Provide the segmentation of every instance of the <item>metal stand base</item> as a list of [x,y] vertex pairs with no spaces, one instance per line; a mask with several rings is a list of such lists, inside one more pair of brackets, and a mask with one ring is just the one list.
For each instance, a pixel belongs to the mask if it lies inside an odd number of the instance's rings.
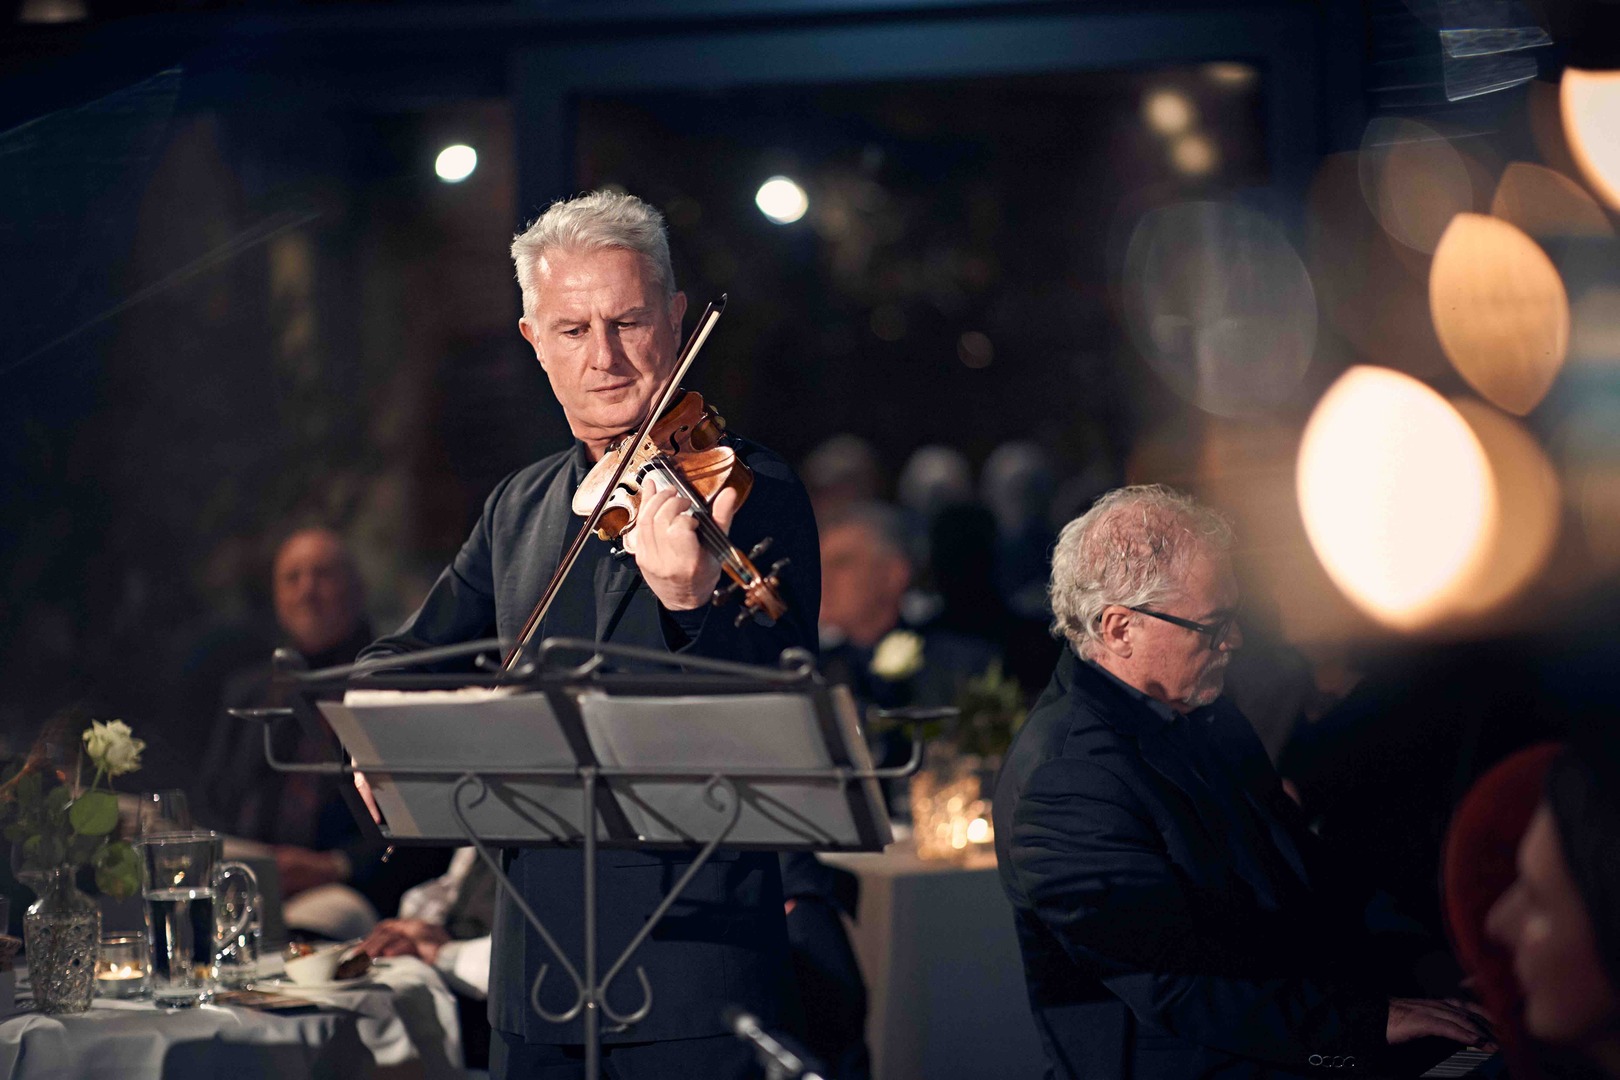
[[569,1008],[557,1014],[541,1005],[540,989],[550,967],[542,963],[529,989],[530,1007],[546,1021],[562,1025],[582,1016],[585,1035],[585,1073],[588,1080],[599,1080],[601,1025],[604,1016],[615,1025],[610,1031],[624,1030],[651,1014],[652,989],[643,967],[635,967],[643,996],[640,1006],[623,1016],[607,1004],[607,990],[710,857],[731,833],[740,818],[742,803],[734,784],[722,774],[710,775],[704,789],[705,802],[727,817],[721,830],[704,846],[602,978],[597,980],[597,838],[593,815],[600,768],[587,765],[579,769],[584,820],[593,824],[584,832],[584,873],[583,896],[584,940],[583,974],[570,961],[546,927],[500,867],[499,861],[472,829],[462,807],[462,793],[474,790],[480,799],[489,791],[481,775],[466,772],[451,792],[452,809],[470,844],[546,945],[576,988],[576,998]]

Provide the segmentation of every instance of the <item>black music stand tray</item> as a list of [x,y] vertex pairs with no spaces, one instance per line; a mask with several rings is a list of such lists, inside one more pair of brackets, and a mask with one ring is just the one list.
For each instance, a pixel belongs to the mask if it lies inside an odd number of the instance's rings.
[[[608,1006],[605,992],[718,847],[775,851],[877,851],[893,835],[878,781],[913,774],[922,762],[922,744],[915,740],[909,762],[882,770],[872,766],[847,688],[824,683],[807,651],[788,649],[775,669],[574,639],[547,639],[515,672],[462,675],[403,674],[397,669],[503,650],[495,639],[313,672],[300,670],[295,657],[278,657],[277,678],[297,691],[293,709],[234,710],[239,718],[265,721],[265,757],[277,771],[324,774],[364,773],[383,816],[377,823],[351,784],[344,791],[364,830],[386,844],[472,844],[575,986],[575,1002],[560,1014],[542,1008],[538,992],[549,965],[543,965],[530,988],[530,1005],[544,1020],[560,1024],[583,1019],[587,1080],[598,1079],[602,1017],[623,1030],[650,1014],[653,991],[640,967],[643,1003],[625,1016]],[[598,979],[596,851],[605,848],[692,850],[697,854],[628,946]],[[506,876],[490,846],[577,846],[584,854],[584,957],[576,967]],[[270,722],[294,716],[311,732],[326,719],[350,760],[296,764],[275,758]],[[941,715],[934,710],[898,719],[917,723]],[[588,654],[578,666],[559,662],[565,654]],[[638,666],[636,671],[609,670],[609,660]]]

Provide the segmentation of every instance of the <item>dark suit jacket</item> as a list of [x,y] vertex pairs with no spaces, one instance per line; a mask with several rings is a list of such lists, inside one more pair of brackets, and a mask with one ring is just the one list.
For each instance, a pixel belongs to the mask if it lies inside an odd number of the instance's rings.
[[1262,747],[1242,716],[1224,702],[1179,718],[1066,650],[1050,684],[1012,745],[996,787],[994,820],[1001,879],[1013,906],[1033,1013],[1055,1076],[1078,1078],[1280,1077],[1378,1069],[1384,1043],[1388,999],[1370,965],[1358,899],[1323,858],[1279,787]]
[[[401,850],[384,863],[383,846],[366,839],[342,795],[347,779],[293,775],[274,771],[266,759],[261,726],[228,716],[229,708],[290,706],[293,692],[274,680],[270,656],[227,679],[202,768],[191,788],[198,823],[229,834],[270,844],[287,844],[319,851],[341,850],[350,860],[351,876],[346,880],[384,916],[396,911],[404,891],[443,872],[450,856],[447,851],[421,848]],[[297,722],[280,722],[271,729],[277,757],[282,760],[334,760],[339,752],[335,737],[324,729],[321,738],[305,732]],[[324,652],[303,658],[311,670],[350,663],[373,637],[369,624],[362,623],[348,638]],[[288,810],[299,803],[297,785],[308,784],[314,805],[301,813]]]
[[[621,1013],[633,1012],[641,998],[634,966],[644,965],[655,997],[649,1018],[623,1033],[605,1030],[604,1042],[675,1039],[724,1034],[721,1009],[738,1003],[773,1024],[794,1001],[777,855],[720,851],[704,866],[608,992],[609,1003]],[[734,520],[730,536],[744,552],[766,535],[775,538],[770,557],[791,559],[782,581],[789,613],[773,627],[733,624],[735,609],[672,613],[660,606],[630,559],[591,539],[542,625],[540,637],[569,636],[680,651],[732,660],[772,665],[789,645],[814,649],[820,595],[818,538],[807,495],[783,459],[748,440],[730,440],[756,476],[751,494]],[[364,655],[373,656],[492,636],[515,640],[580,523],[568,506],[587,465],[582,443],[506,477],[492,493],[472,534],[419,609],[398,633],[374,643]],[[551,966],[540,995],[548,1011],[562,1012],[573,1002],[574,989],[544,943],[504,892],[496,916],[490,1008],[492,1026],[530,1042],[572,1044],[584,1041],[581,1022],[553,1026],[529,1008],[529,988],[542,963]],[[615,960],[690,862],[689,856],[608,850],[599,855],[599,976]],[[527,849],[510,856],[507,873],[576,966],[583,960],[582,856],[575,850]]]

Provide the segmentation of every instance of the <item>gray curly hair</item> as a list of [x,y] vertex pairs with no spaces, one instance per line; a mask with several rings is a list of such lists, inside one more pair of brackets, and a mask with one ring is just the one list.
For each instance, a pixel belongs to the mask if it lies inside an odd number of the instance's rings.
[[538,261],[548,250],[590,250],[617,246],[639,253],[649,260],[666,298],[673,296],[676,290],[664,219],[657,209],[635,196],[604,189],[555,202],[512,240],[510,251],[522,293],[524,314],[532,314],[538,299]]
[[1155,605],[1176,592],[1188,561],[1200,551],[1228,554],[1234,538],[1227,519],[1180,492],[1159,484],[1120,488],[1101,496],[1085,514],[1066,525],[1056,541],[1049,592],[1054,619],[1051,632],[1070,641],[1083,659],[1092,657],[1101,640],[1100,623],[1104,609],[1113,605],[1132,607]]

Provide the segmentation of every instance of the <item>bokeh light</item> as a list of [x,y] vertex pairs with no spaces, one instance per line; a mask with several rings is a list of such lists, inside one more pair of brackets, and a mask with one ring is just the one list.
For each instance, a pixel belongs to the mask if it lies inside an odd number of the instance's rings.
[[1376,219],[1361,191],[1358,153],[1331,154],[1321,165],[1311,187],[1307,222],[1308,268],[1320,301],[1323,318],[1352,345],[1360,358],[1376,358],[1384,365],[1424,378],[1447,371],[1448,365],[1433,328],[1428,299],[1428,259],[1391,239]]
[[1203,72],[1212,83],[1230,89],[1241,89],[1251,85],[1258,79],[1258,72],[1254,66],[1245,63],[1230,61],[1222,61],[1204,64]]
[[1615,136],[1620,130],[1620,71],[1591,71],[1569,68],[1563,74],[1560,100],[1564,131],[1571,153],[1585,180],[1610,207],[1620,211],[1620,139]]
[[783,225],[794,223],[801,219],[808,210],[809,203],[807,194],[801,186],[790,178],[778,175],[770,178],[761,185],[755,196],[755,204],[766,218],[776,224]]
[[1487,553],[1498,514],[1496,491],[1485,449],[1463,417],[1444,398],[1414,378],[1386,369],[1357,365],[1340,377],[1321,399],[1304,429],[1298,461],[1296,491],[1309,543],[1331,579],[1351,601],[1381,623],[1407,632],[1429,626],[1457,612],[1457,597]]
[[477,153],[472,147],[462,144],[455,144],[442,149],[435,160],[435,173],[443,181],[449,183],[459,183],[471,175],[477,166]]
[[1317,329],[1314,291],[1306,268],[1281,230],[1263,215],[1238,205],[1200,200],[1159,208],[1144,215],[1135,227],[1127,248],[1122,289],[1128,326],[1138,349],[1171,389],[1205,410],[1223,416],[1258,415],[1290,399],[1314,350]]
[[57,24],[81,21],[88,18],[88,11],[84,0],[25,0],[17,14],[17,22],[25,24]]
[[1601,207],[1583,188],[1568,177],[1545,166],[1524,162],[1513,162],[1507,166],[1498,182],[1491,204],[1491,214],[1514,225],[1535,239],[1590,236],[1613,237],[1614,228]]
[[1517,596],[1544,568],[1559,535],[1562,495],[1556,471],[1533,435],[1521,423],[1474,399],[1454,399],[1453,404],[1480,442],[1489,464],[1498,510],[1484,553],[1473,572],[1456,592],[1457,610],[1467,616],[1486,616]]
[[1563,365],[1569,347],[1570,305],[1562,281],[1547,254],[1529,237],[1509,223],[1484,215],[1459,213],[1445,233],[1435,255],[1430,278],[1430,309],[1442,347],[1456,369],[1473,388],[1500,408],[1524,416],[1542,400]]
[[988,368],[994,359],[994,347],[989,337],[982,332],[969,330],[960,335],[957,347],[958,357],[965,366],[975,369]]
[[1475,193],[1467,162],[1449,140],[1431,127],[1408,119],[1380,117],[1367,124],[1360,153],[1360,181],[1367,204],[1387,233],[1402,244],[1419,252],[1432,253],[1453,216],[1475,209]]
[[1142,102],[1142,116],[1149,129],[1157,134],[1168,137],[1178,135],[1189,130],[1197,120],[1197,110],[1190,97],[1182,91],[1171,87],[1156,87],[1145,93]]
[[1171,145],[1170,156],[1172,166],[1183,175],[1196,178],[1206,176],[1214,172],[1219,163],[1219,152],[1214,142],[1205,134],[1198,132],[1188,132],[1174,139]]

